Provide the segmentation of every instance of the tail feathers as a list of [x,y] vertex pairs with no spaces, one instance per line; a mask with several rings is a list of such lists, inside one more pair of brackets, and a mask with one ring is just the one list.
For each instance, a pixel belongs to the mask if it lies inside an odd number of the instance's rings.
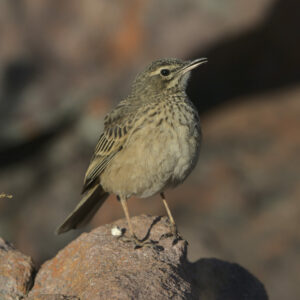
[[101,185],[97,184],[89,190],[86,193],[73,211],[66,219],[63,224],[58,227],[55,234],[60,234],[69,231],[69,230],[78,228],[83,226],[89,222],[100,207],[108,197],[109,193],[105,192],[101,186]]

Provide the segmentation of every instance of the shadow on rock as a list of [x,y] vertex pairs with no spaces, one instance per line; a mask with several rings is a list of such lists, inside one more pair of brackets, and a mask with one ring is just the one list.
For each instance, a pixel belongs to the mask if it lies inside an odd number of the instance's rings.
[[262,300],[269,299],[262,283],[244,268],[237,264],[228,262],[213,258],[208,259],[201,259],[192,264],[194,284],[195,284],[198,291],[199,299],[229,299],[233,300],[250,299]]

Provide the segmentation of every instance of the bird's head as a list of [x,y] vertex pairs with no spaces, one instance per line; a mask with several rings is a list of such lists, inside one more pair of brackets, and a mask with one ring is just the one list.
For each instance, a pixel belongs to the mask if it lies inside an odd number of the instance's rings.
[[169,93],[173,93],[184,92],[186,88],[187,82],[190,76],[190,71],[199,66],[207,62],[207,58],[201,58],[191,61],[185,61],[177,59],[163,59],[157,60],[151,63],[143,72],[139,73],[134,82],[133,87],[133,92],[136,93],[143,94],[146,96],[153,95],[153,96],[161,94]]

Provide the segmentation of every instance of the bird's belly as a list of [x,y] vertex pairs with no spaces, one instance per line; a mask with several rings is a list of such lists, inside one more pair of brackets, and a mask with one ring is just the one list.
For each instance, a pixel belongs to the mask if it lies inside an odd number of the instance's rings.
[[153,126],[147,126],[138,130],[131,138],[129,143],[117,154],[101,176],[101,183],[106,191],[127,197],[134,195],[142,198],[151,196],[164,190],[169,187],[173,187],[183,182],[192,170],[196,163],[198,158],[200,140],[200,133],[195,126],[193,130],[187,126],[180,126],[173,128],[167,125],[158,127],[153,124]]

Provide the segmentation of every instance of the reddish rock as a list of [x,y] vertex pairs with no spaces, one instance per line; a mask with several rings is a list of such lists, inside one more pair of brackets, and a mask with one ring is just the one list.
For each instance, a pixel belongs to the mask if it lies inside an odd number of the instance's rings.
[[27,297],[26,300],[80,300],[80,298],[75,296],[69,296],[58,294],[42,294],[34,296],[31,297]]
[[[119,299],[200,299],[207,300],[211,299],[252,300],[266,300],[267,296],[263,286],[258,280],[242,267],[215,259],[204,259],[192,264],[188,262],[186,257],[187,249],[187,241],[181,240],[174,244],[173,238],[159,239],[170,230],[166,218],[143,216],[131,218],[137,235],[141,239],[148,237],[152,240],[160,243],[154,247],[146,247],[134,249],[133,245],[111,235],[112,223],[97,228],[91,232],[83,234],[58,253],[56,257],[43,264],[37,275],[34,286],[29,295],[28,300],[77,299]],[[113,223],[121,228],[127,227],[126,221],[123,219]]]
[[13,300],[20,299],[26,295],[33,284],[34,270],[33,264],[31,258],[23,254],[18,251],[11,245],[0,238],[0,300]]
[[[77,296],[81,299],[148,299],[161,298],[170,299],[174,297],[182,299],[192,295],[191,284],[182,264],[186,255],[186,242],[182,240],[172,247],[172,237],[160,241],[160,249],[147,248],[134,249],[133,244],[124,242],[111,235],[112,224],[108,224],[97,228],[90,233],[85,233],[59,252],[57,256],[43,265],[37,275],[35,283],[30,295],[31,297],[41,294],[61,294],[71,296]],[[144,238],[152,223],[150,238],[157,242],[162,235],[169,230],[165,217],[161,220],[157,218],[143,216],[132,219],[138,238]],[[126,226],[124,219],[114,223],[122,228]]]

